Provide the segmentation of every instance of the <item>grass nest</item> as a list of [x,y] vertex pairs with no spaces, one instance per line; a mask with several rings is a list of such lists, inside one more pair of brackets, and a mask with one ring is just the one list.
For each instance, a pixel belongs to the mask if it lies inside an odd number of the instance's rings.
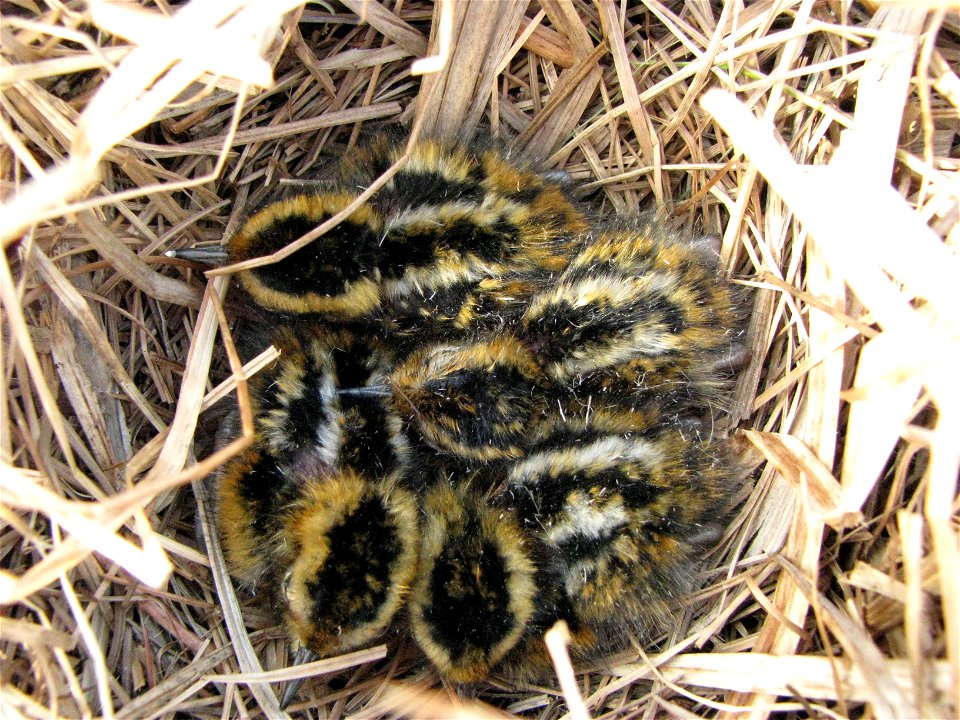
[[[134,3],[16,0],[3,4],[0,124],[2,171],[2,373],[6,386],[0,411],[0,709],[5,717],[445,716],[598,717],[707,716],[944,717],[960,709],[960,554],[957,489],[960,424],[960,273],[958,216],[960,20],[949,2],[699,2],[332,0],[328,2]],[[557,668],[563,682],[524,687],[486,682],[467,699],[441,681],[409,644],[374,648],[288,670],[288,642],[260,603],[232,593],[220,558],[195,539],[193,483],[226,459],[193,442],[214,420],[208,411],[269,359],[269,352],[240,368],[220,301],[230,281],[164,255],[167,249],[219,243],[249,209],[280,185],[312,179],[376,128],[397,126],[466,139],[481,131],[569,173],[608,212],[629,214],[652,206],[722,240],[722,264],[749,296],[751,361],[739,378],[728,414],[744,453],[756,466],[728,529],[676,625],[655,644],[610,659],[602,668]],[[309,675],[297,702],[281,712],[276,699],[283,680]]]

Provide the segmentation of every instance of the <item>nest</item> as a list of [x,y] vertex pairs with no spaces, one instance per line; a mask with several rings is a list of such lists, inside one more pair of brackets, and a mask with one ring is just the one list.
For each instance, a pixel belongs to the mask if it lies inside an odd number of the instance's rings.
[[[960,329],[958,147],[960,19],[945,3],[714,3],[515,0],[277,3],[40,4],[24,0],[4,4],[1,84],[3,377],[0,609],[0,704],[6,717],[282,716],[277,701],[281,681],[309,676],[289,715],[581,717],[791,715],[911,717],[955,715],[960,707],[960,590],[957,509]],[[212,453],[205,443],[218,400],[243,398],[246,378],[271,359],[269,351],[241,368],[221,302],[230,278],[163,255],[168,249],[219,243],[245,213],[282,184],[309,181],[377,128],[395,127],[465,140],[482,131],[569,174],[604,211],[629,214],[651,206],[722,240],[722,265],[751,299],[750,363],[740,376],[728,411],[746,462],[757,465],[727,531],[675,626],[655,643],[591,668],[569,668],[558,652],[559,682],[530,687],[485,682],[467,699],[439,679],[408,642],[378,647],[288,670],[288,642],[262,603],[233,593],[219,556],[196,539],[193,482],[207,476],[233,449]]]

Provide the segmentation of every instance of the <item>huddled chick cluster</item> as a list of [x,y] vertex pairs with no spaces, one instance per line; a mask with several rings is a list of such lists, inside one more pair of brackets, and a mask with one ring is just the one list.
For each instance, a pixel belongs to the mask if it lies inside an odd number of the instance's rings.
[[[281,261],[240,273],[238,280],[255,303],[277,314],[271,340],[281,359],[251,380],[257,441],[222,470],[218,485],[218,515],[226,556],[235,579],[275,595],[286,626],[297,643],[323,656],[371,643],[393,625],[406,622],[415,641],[440,672],[456,681],[475,682],[493,671],[531,677],[546,667],[541,634],[560,618],[570,624],[578,651],[587,654],[625,635],[624,627],[655,631],[689,589],[697,560],[715,540],[730,486],[731,466],[723,441],[701,438],[698,422],[723,400],[732,360],[742,351],[736,307],[709,242],[687,240],[653,218],[594,225],[568,196],[564,180],[535,171],[497,150],[421,141],[395,177],[333,230]],[[383,137],[341,163],[337,177],[322,191],[288,197],[253,214],[225,247],[231,263],[277,252],[343,209],[405,151]]]

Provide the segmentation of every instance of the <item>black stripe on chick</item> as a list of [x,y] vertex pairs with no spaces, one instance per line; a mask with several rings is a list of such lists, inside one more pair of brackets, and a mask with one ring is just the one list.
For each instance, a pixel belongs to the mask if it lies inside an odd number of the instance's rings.
[[415,352],[390,375],[390,402],[412,432],[416,432],[437,451],[470,460],[485,461],[521,457],[531,425],[540,417],[538,385],[541,379],[537,365],[520,344],[508,336],[501,336],[492,340],[464,345],[432,345]]
[[[362,205],[344,221],[321,237],[281,261],[238,273],[241,283],[257,303],[271,310],[294,313],[318,313],[341,320],[366,316],[379,305],[379,265],[382,254],[380,243],[384,220],[368,205]],[[258,258],[277,252],[347,207],[357,196],[336,192],[300,194],[269,204],[251,216],[228,242],[228,260],[232,263]]]
[[529,557],[522,532],[510,516],[491,508],[483,497],[461,486],[455,489],[442,482],[428,493],[423,501],[424,525],[419,568],[410,599],[411,627],[415,641],[441,672],[457,682],[472,682],[482,679],[520,640],[534,611],[536,588],[534,584],[535,567]]
[[287,469],[262,447],[254,446],[230,461],[218,474],[216,490],[216,517],[226,561],[232,576],[252,588],[264,577],[272,573],[274,558],[272,551],[276,519],[284,504],[296,495],[296,487]]
[[497,502],[515,509],[524,527],[535,534],[547,549],[547,565],[551,568],[580,620],[600,625],[632,619],[644,623],[666,611],[689,586],[691,571],[722,518],[723,499],[730,485],[720,447],[690,441],[678,430],[669,429],[647,436],[611,435],[578,446],[533,453],[511,467],[507,487]]
[[336,388],[338,382],[332,352],[337,343],[350,343],[349,333],[298,329],[281,325],[273,335],[272,342],[281,354],[278,360],[255,377],[251,384],[256,432],[275,457],[292,459],[300,452],[314,453],[331,466],[336,462],[342,441],[342,422]]
[[376,638],[384,632],[401,606],[416,569],[419,540],[417,507],[412,495],[388,481],[372,483],[348,468],[328,476],[313,478],[305,483],[297,500],[286,509],[283,520],[284,554],[279,563],[287,568],[282,584],[286,622],[293,636],[304,646],[321,656],[358,647]]
[[653,398],[664,408],[701,410],[720,400],[731,374],[723,369],[742,341],[737,306],[731,286],[717,275],[716,259],[710,257],[702,245],[690,243],[650,218],[632,227],[607,229],[586,241],[555,285],[536,295],[525,312],[518,335],[542,361],[546,373],[583,396],[594,394],[644,401]]

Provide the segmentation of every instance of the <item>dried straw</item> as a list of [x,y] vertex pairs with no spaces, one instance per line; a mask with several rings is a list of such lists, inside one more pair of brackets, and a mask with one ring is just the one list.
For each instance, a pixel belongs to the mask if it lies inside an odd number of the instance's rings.
[[[952,2],[675,2],[345,0],[315,3],[232,2],[39,4],[26,0],[3,5],[0,93],[2,372],[7,387],[0,410],[0,649],[0,715],[12,717],[281,717],[277,683],[309,675],[289,716],[654,716],[956,716],[960,707],[960,554],[958,523],[960,300],[960,149],[960,19]],[[230,272],[204,274],[162,254],[169,248],[217,243],[282,182],[307,182],[359,141],[365,129],[400,123],[418,132],[471,138],[479,129],[568,173],[608,210],[630,213],[654,204],[699,231],[720,235],[724,267],[751,299],[751,361],[739,378],[728,414],[753,473],[721,545],[703,570],[703,588],[657,642],[615,657],[539,687],[484,683],[468,701],[440,681],[406,640],[288,671],[288,643],[263,604],[232,591],[208,526],[203,543],[193,533],[198,504],[184,485],[203,478],[250,438],[211,455],[209,439],[224,400],[245,407],[245,380],[276,357],[272,348],[241,367],[222,307]]]

